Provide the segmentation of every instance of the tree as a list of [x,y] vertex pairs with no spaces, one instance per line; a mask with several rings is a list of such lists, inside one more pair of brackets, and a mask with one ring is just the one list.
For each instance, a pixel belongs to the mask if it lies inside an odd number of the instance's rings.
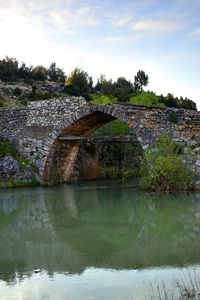
[[32,74],[32,68],[33,68],[32,66],[28,67],[26,65],[23,61],[19,69],[18,70],[18,77],[21,79],[26,79],[24,80],[31,79],[33,75]]
[[14,58],[10,58],[7,56],[2,60],[0,60],[0,79],[4,81],[12,81],[17,79],[18,75],[18,61]]
[[61,69],[57,67],[55,62],[52,62],[48,70],[48,77],[50,81],[53,81],[60,82],[64,83],[65,79],[65,75],[62,69]]
[[75,68],[67,78],[66,76],[65,85],[65,92],[69,94],[69,95],[78,96],[83,96],[87,101],[89,98],[90,93],[91,95],[93,82],[92,80],[92,77],[89,76],[88,73],[78,68]]
[[129,101],[131,96],[135,94],[134,86],[132,83],[125,78],[123,77],[119,77],[116,82],[113,82],[112,79],[107,80],[105,76],[103,75],[101,75],[97,82],[96,86],[95,87],[95,91],[99,92],[103,95],[105,95],[116,98],[120,102],[127,102]]
[[130,99],[135,93],[134,85],[129,81],[125,78],[120,76],[114,84],[114,96],[117,98],[119,102],[128,102]]
[[134,86],[137,93],[141,92],[143,89],[143,87],[147,86],[149,82],[149,78],[148,75],[146,75],[144,71],[140,70],[139,70],[134,78]]
[[165,96],[161,95],[159,96],[160,102],[165,104],[166,107],[183,108],[193,110],[197,110],[196,103],[188,98],[184,98],[181,96],[180,98],[172,96],[174,95],[170,93],[169,93]]
[[40,81],[44,81],[47,80],[48,71],[47,70],[44,66],[40,65],[37,66],[32,69],[33,79]]
[[114,85],[112,81],[112,79],[107,80],[105,76],[106,75],[101,75],[99,79],[98,78],[97,83],[95,87],[94,88],[95,91],[99,92],[103,95],[112,96],[114,96]]

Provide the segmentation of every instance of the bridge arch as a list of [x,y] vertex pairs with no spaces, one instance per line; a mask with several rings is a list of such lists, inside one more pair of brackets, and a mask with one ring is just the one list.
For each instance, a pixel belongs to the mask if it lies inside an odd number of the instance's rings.
[[156,138],[155,134],[148,129],[144,124],[132,123],[124,110],[119,110],[119,105],[116,110],[114,106],[107,105],[103,106],[97,105],[92,105],[74,114],[73,118],[69,118],[58,126],[55,127],[45,145],[46,152],[46,156],[44,157],[42,166],[39,171],[43,182],[65,182],[69,181],[74,168],[74,166],[79,149],[80,141],[72,141],[65,143],[59,139],[62,136],[90,136],[94,131],[110,121],[117,119],[127,124],[130,129],[130,134],[134,135],[138,140],[143,148],[146,148]]

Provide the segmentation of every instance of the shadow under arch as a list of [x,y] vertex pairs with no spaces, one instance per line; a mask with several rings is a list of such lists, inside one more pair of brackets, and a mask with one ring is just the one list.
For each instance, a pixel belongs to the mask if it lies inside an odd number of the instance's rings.
[[48,146],[49,150],[46,158],[44,163],[44,167],[42,171],[43,182],[47,183],[51,182],[56,183],[68,182],[69,181],[74,168],[74,166],[79,149],[80,141],[70,141],[64,142],[58,139],[61,136],[90,136],[94,131],[107,123],[117,119],[127,124],[128,127],[130,128],[128,121],[123,115],[117,114],[111,111],[108,112],[108,107],[97,108],[96,106],[91,106],[89,110],[88,108],[77,114],[62,124],[61,124],[59,128],[55,128],[48,142]]

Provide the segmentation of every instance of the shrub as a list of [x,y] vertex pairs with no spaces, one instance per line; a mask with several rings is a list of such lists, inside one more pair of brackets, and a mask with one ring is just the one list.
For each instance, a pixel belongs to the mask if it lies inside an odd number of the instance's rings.
[[153,106],[164,107],[166,106],[162,103],[160,103],[159,98],[155,93],[148,91],[147,92],[143,91],[136,96],[131,97],[130,102],[131,104],[142,105]]
[[4,107],[5,106],[5,102],[0,98],[0,107]]
[[91,101],[90,99],[90,103],[95,104],[105,105],[108,104],[113,104],[117,102],[117,99],[111,96],[104,95],[95,93],[93,94],[91,94],[90,97]]
[[22,94],[22,90],[18,87],[16,87],[13,92],[13,95],[17,97],[18,96]]
[[141,170],[141,181],[144,186],[154,191],[174,191],[189,190],[193,189],[194,185],[194,181],[195,173],[192,167],[193,163],[191,154],[189,150],[185,150],[184,154],[180,155],[179,149],[170,137],[166,136],[161,136],[157,146],[153,148],[146,150],[142,159]]
[[19,154],[17,150],[12,146],[8,140],[4,139],[0,140],[0,158],[5,157],[3,156],[7,156],[9,155],[16,159],[19,157]]
[[169,116],[169,121],[173,123],[178,123],[178,116],[176,112],[174,111],[172,111]]
[[0,107],[5,107],[6,105],[4,98],[0,93]]

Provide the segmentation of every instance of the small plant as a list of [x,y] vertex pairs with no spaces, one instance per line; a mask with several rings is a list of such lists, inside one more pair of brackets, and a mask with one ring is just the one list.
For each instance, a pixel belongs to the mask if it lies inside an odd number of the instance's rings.
[[172,111],[169,116],[169,121],[176,124],[178,123],[178,116],[176,112],[174,111]]
[[4,101],[1,99],[0,100],[0,107],[4,107],[5,105]]
[[19,153],[18,152],[11,144],[7,139],[4,139],[0,140],[0,158],[6,156],[10,155],[11,156],[16,159],[19,157]]
[[37,186],[39,184],[35,178],[29,179],[19,179],[15,178],[17,179],[12,179],[5,181],[7,182],[1,181],[0,184],[0,188],[14,188],[28,186]]
[[22,90],[18,87],[16,87],[13,92],[13,95],[17,97],[21,95],[22,94]]
[[142,185],[154,191],[173,191],[190,190],[194,188],[194,183],[195,173],[192,166],[193,166],[192,154],[188,151],[186,151],[181,156],[179,149],[170,137],[162,135],[160,138],[158,143],[156,147],[146,150],[142,159],[141,170]]
[[7,106],[5,105],[5,101],[2,95],[0,95],[0,108],[3,107]]
[[151,292],[150,299],[167,300],[199,300],[200,298],[200,278],[197,272],[195,270],[194,272],[188,271],[184,272],[184,271],[180,273],[178,278],[173,281],[172,284],[168,285],[165,281],[162,281],[161,283],[154,286],[151,282],[150,287]]

